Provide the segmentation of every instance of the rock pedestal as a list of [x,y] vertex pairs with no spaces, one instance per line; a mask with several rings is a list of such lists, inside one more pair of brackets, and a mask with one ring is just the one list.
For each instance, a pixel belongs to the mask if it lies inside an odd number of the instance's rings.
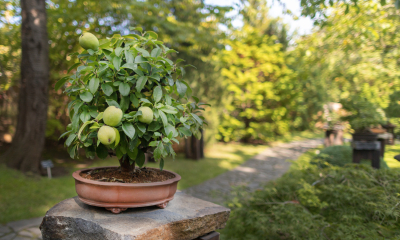
[[99,240],[104,239],[117,240],[142,240],[161,239],[165,240],[174,239],[194,239],[208,234],[218,229],[224,228],[230,213],[229,209],[215,204],[192,197],[181,192],[177,192],[174,198],[164,210],[157,207],[149,207],[129,209],[119,214],[114,214],[103,208],[90,206],[83,203],[76,197],[65,200],[59,203],[49,210],[44,217],[40,228],[44,239],[72,239]]

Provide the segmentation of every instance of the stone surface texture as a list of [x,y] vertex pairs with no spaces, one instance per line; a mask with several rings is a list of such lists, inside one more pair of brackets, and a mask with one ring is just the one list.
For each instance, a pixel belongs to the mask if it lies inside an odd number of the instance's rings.
[[114,214],[108,211],[103,208],[90,206],[83,203],[76,197],[62,201],[47,212],[40,227],[44,239],[48,240],[53,239],[74,239],[97,240],[102,239],[117,240],[136,240],[147,239],[145,240],[160,239],[166,240],[173,239],[192,239],[218,229],[224,228],[229,217],[230,209],[192,197],[181,192],[177,192],[174,198],[164,210],[156,207],[149,207],[129,209],[119,214]]
[[249,192],[253,191],[260,188],[267,182],[278,178],[284,174],[289,168],[291,163],[289,160],[296,160],[300,155],[308,150],[323,144],[323,139],[308,139],[310,140],[296,141],[282,144],[269,148],[232,170],[224,173],[212,179],[210,179],[198,185],[183,190],[183,192],[201,199],[219,204],[224,204],[231,196],[232,187],[236,187],[241,186],[246,187]]

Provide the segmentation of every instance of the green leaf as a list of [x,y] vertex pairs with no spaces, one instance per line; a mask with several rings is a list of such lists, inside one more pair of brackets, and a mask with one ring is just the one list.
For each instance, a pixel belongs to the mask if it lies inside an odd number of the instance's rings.
[[151,57],[157,58],[162,53],[162,49],[160,48],[154,48],[151,53]]
[[74,114],[73,118],[72,119],[72,130],[73,132],[77,132],[79,128],[79,114]]
[[125,57],[127,64],[129,63],[133,63],[134,61],[134,57],[132,53],[128,50],[125,50]]
[[74,159],[75,158],[76,148],[77,148],[75,144],[74,146],[71,146],[68,150],[68,152],[71,158]]
[[113,64],[116,70],[119,71],[121,64],[121,58],[117,56],[116,55],[113,59]]
[[95,93],[98,89],[100,81],[98,78],[92,78],[89,82],[89,89],[92,94],[96,94]]
[[136,58],[135,56],[135,63],[143,63],[149,61],[147,59],[141,56],[137,56]]
[[168,76],[166,77],[168,81],[168,83],[171,87],[172,86],[174,85],[174,81],[172,77]]
[[137,31],[141,32],[144,30],[140,27],[130,27],[128,28],[132,31]]
[[192,134],[192,132],[188,129],[185,127],[179,127],[178,130],[183,134],[186,136],[191,136]]
[[164,159],[161,158],[159,166],[160,166],[160,170],[162,171],[164,167]]
[[58,140],[59,140],[71,132],[72,131],[69,131],[65,132],[62,134],[61,135]]
[[120,47],[117,47],[115,50],[115,54],[116,56],[120,56],[122,52],[124,49]]
[[117,146],[119,144],[120,140],[120,134],[118,130],[119,129],[117,129],[113,127],[114,130],[116,134],[115,142],[115,146]]
[[190,113],[195,120],[201,125],[203,124],[202,118],[201,120],[200,117],[197,115],[193,113]]
[[137,147],[138,142],[138,138],[137,137],[133,139],[129,142],[129,150],[132,151]]
[[149,146],[153,147],[157,146],[159,141],[153,141],[149,143]]
[[96,150],[97,156],[101,159],[105,159],[108,155],[108,151],[107,147],[100,143],[97,147]]
[[80,98],[85,102],[91,102],[93,98],[93,95],[89,92],[84,92],[80,94]]
[[64,77],[59,80],[55,85],[55,90],[58,91],[61,87],[65,85],[65,84],[69,79],[68,75],[67,77]]
[[91,116],[90,116],[89,112],[87,112],[86,110],[84,111],[80,114],[80,117],[81,121],[85,123],[86,121],[90,120]]
[[73,141],[76,137],[76,134],[72,133],[73,134],[70,134],[68,138],[67,138],[65,142],[66,146],[70,146]]
[[106,101],[109,106],[114,106],[118,108],[120,108],[120,106],[116,101],[109,99],[106,100]]
[[135,135],[135,129],[132,124],[126,122],[122,124],[122,128],[125,134],[132,140]]
[[146,125],[142,123],[138,123],[137,125],[137,129],[138,128],[140,132],[145,133],[146,131]]
[[113,92],[113,88],[108,84],[102,84],[101,87],[103,91],[106,96],[110,96]]
[[124,155],[122,151],[121,150],[121,146],[119,146],[115,148],[116,155],[118,159],[121,159],[123,156]]
[[185,71],[183,67],[180,67],[182,78],[184,76],[186,72]]
[[177,90],[180,97],[183,97],[185,95],[187,88],[187,87],[182,81],[178,80],[177,79],[176,84]]
[[146,31],[146,35],[148,35],[152,37],[153,39],[157,39],[158,37],[157,33],[156,33],[152,31]]
[[139,101],[137,97],[133,94],[131,94],[130,97],[130,99],[135,108],[138,108],[139,106]]
[[127,68],[133,70],[137,70],[137,64],[131,63],[127,63],[125,64],[120,68]]
[[170,140],[172,137],[176,137],[178,136],[178,132],[176,131],[175,127],[169,124],[168,125],[164,127],[165,132]]
[[162,97],[162,90],[161,86],[156,86],[158,87],[154,88],[153,94],[153,98],[155,102],[156,103],[160,101]]
[[130,91],[130,85],[127,83],[123,83],[119,85],[119,92],[120,92],[122,96],[128,96]]
[[162,120],[164,127],[168,125],[168,122],[167,117],[164,112],[160,111],[159,110],[159,114]]
[[136,158],[135,161],[140,168],[144,165],[145,161],[145,153],[140,149],[138,149],[138,153]]
[[80,65],[82,63],[76,63],[74,64],[69,68],[67,73],[68,73],[73,69]]
[[144,87],[148,79],[148,77],[146,76],[143,76],[139,77],[139,78],[136,84],[136,89],[138,92],[142,92],[141,91]]
[[144,49],[137,47],[135,49],[140,52],[141,52],[143,57],[149,57],[150,55],[148,51]]
[[100,113],[99,113],[97,117],[95,119],[98,121],[102,120],[103,116],[104,113],[102,112]]
[[138,148],[135,148],[131,151],[127,151],[127,153],[130,159],[135,160],[137,158],[138,152]]
[[154,122],[151,122],[147,129],[149,131],[156,131],[160,129],[162,125],[158,122],[156,121],[152,121]]
[[158,109],[166,113],[175,114],[178,112],[174,107],[166,105],[166,106],[160,108]]
[[91,123],[93,123],[93,121],[85,121],[83,125],[81,127],[78,133],[78,137],[80,140],[80,136],[82,132],[87,125]]
[[129,105],[130,101],[128,96],[124,96],[121,98],[120,105],[121,109],[124,113],[129,107]]

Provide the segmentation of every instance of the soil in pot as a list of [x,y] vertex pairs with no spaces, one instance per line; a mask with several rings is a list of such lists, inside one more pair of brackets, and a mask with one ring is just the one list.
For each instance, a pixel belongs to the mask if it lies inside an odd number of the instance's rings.
[[94,180],[104,182],[110,182],[133,183],[145,183],[162,182],[171,179],[175,177],[175,175],[169,172],[158,170],[160,169],[146,168],[136,168],[136,171],[131,173],[127,172],[122,172],[120,168],[105,168],[85,171],[80,173],[80,176],[86,179]]

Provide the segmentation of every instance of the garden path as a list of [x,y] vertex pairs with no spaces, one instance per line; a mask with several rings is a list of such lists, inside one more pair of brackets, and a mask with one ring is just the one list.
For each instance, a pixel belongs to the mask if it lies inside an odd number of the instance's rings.
[[[284,143],[267,149],[234,169],[202,183],[184,190],[183,192],[204,200],[210,201],[219,204],[223,204],[225,200],[229,198],[232,187],[239,186],[244,186],[253,191],[261,187],[264,183],[278,178],[286,172],[291,164],[288,160],[295,160],[303,153],[309,149],[317,147],[323,143],[322,139],[312,139],[310,140],[296,141],[288,143]],[[43,217],[30,219],[13,222],[8,223],[4,225],[0,224],[0,240],[35,240],[42,239],[39,227]]]
[[230,197],[231,190],[241,186],[246,187],[249,191],[253,191],[261,187],[267,182],[279,178],[289,169],[291,162],[287,160],[295,160],[303,153],[324,143],[322,139],[308,139],[310,140],[296,141],[277,145],[266,150],[232,170],[224,173],[214,178],[208,180],[200,184],[184,190],[182,191],[188,194],[201,199],[223,205]]

